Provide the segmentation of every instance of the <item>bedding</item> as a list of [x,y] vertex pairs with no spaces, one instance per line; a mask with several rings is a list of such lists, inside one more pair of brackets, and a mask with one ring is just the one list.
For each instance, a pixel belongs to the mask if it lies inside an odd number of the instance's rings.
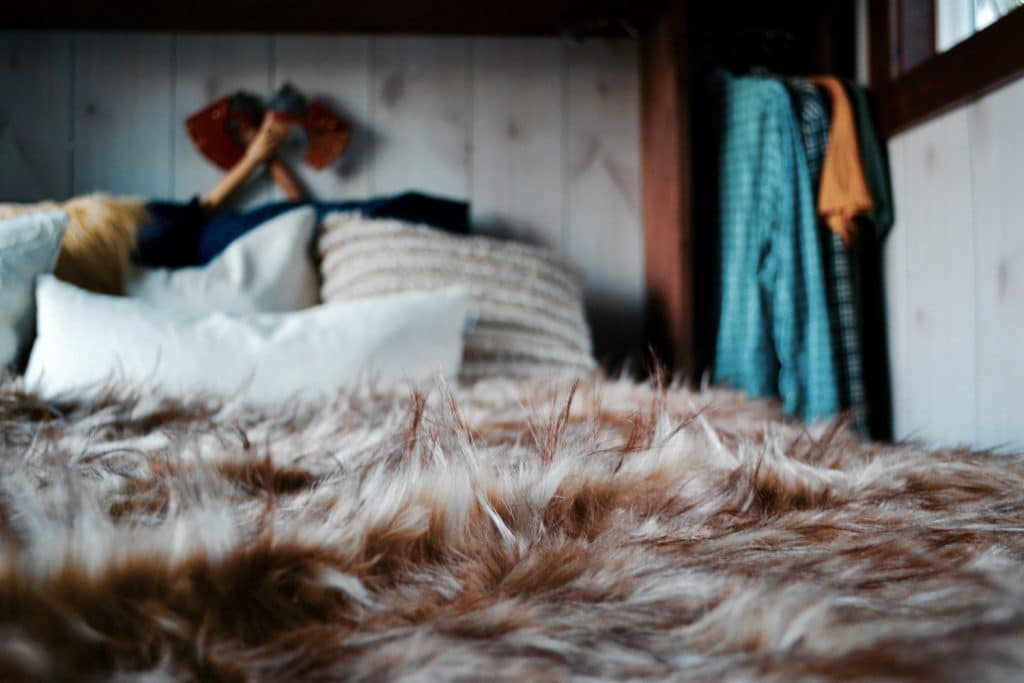
[[150,268],[130,263],[123,287],[126,295],[163,307],[187,312],[206,313],[221,312],[232,313],[279,312],[299,310],[315,305],[319,299],[319,281],[316,267],[310,254],[316,225],[316,213],[311,206],[297,208],[276,216],[239,238],[206,265],[180,268]]
[[466,388],[424,385],[418,391],[357,386],[310,410],[168,401],[145,391],[130,396],[117,387],[90,402],[47,403],[12,380],[0,385],[0,677],[16,680],[369,680],[1018,681],[1024,671],[1024,458],[863,442],[833,423],[811,427],[785,419],[775,405],[724,392],[592,378],[585,381],[485,381]]
[[142,203],[137,199],[112,197],[101,194],[92,194],[73,198],[63,202],[50,201],[24,204],[0,204],[0,219],[43,212],[66,211],[69,219],[54,272],[60,279],[91,291],[107,294],[122,294],[125,271],[135,242],[137,227],[146,220],[148,215]]
[[35,327],[35,279],[39,275],[51,272],[56,261],[68,220],[67,214],[61,211],[29,214],[0,221],[0,371],[22,360],[31,344]]
[[466,234],[469,230],[469,206],[465,201],[433,196],[417,192],[405,192],[396,195],[339,201],[273,202],[243,211],[222,210],[211,216],[204,215],[198,196],[187,202],[155,200],[146,204],[152,219],[140,228],[133,260],[139,264],[151,267],[186,267],[206,264],[215,258],[231,244],[251,230],[283,213],[302,206],[311,206],[316,210],[318,225],[326,214],[335,211],[355,211],[368,217],[384,217],[427,224],[455,234]]
[[324,220],[318,242],[322,279],[322,299],[327,303],[355,300],[370,295],[428,289],[459,284],[470,287],[479,321],[467,337],[460,379],[466,382],[495,377],[522,378],[585,374],[595,369],[589,329],[586,323],[579,277],[547,251],[533,246],[480,237],[453,237],[424,225],[414,225],[395,220],[369,219],[356,213],[333,213]]
[[429,378],[436,374],[453,379],[458,373],[463,334],[469,314],[469,291],[459,288],[376,297],[340,306],[320,306],[290,313],[234,315],[221,312],[201,313],[183,312],[128,298],[95,295],[44,275],[37,285],[38,333],[26,373],[27,384],[45,397],[88,396],[113,379],[127,386],[177,397],[204,396],[218,400],[236,396],[261,405],[317,401],[358,380],[375,379],[383,385]]

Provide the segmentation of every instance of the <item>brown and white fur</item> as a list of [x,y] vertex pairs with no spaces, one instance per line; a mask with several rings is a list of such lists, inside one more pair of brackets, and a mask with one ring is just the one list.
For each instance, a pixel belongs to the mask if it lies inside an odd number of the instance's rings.
[[1024,678],[1024,466],[1020,457],[861,442],[833,424],[809,428],[782,418],[774,406],[727,393],[594,380],[581,384],[488,382],[466,389],[354,390],[313,411],[290,407],[267,415],[239,405],[171,404],[150,396],[104,400],[87,405],[43,403],[8,382],[0,393],[0,680],[236,681],[655,680],[693,681],[812,680],[1012,681]]

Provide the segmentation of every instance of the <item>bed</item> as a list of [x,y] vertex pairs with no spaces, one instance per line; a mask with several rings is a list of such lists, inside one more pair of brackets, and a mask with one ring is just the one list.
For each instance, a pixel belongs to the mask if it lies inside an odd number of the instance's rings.
[[[1019,456],[864,442],[841,419],[810,427],[783,415],[778,405],[719,389],[691,387],[671,373],[697,368],[694,309],[700,285],[692,272],[689,64],[696,27],[726,20],[727,9],[643,2],[644,13],[625,25],[642,27],[643,202],[650,344],[675,365],[645,382],[603,375],[581,345],[558,362],[575,368],[575,378],[496,379],[486,377],[501,319],[473,342],[474,375],[463,381],[383,385],[349,382],[313,403],[276,399],[257,406],[228,392],[218,401],[188,390],[178,399],[112,381],[88,398],[43,397],[23,378],[0,378],[0,680],[276,681],[477,680],[1018,680],[1023,669],[1024,463]],[[499,17],[444,2],[439,13],[401,2],[366,8],[344,17],[326,3],[281,25],[273,11],[240,13],[218,1],[201,13],[139,14],[139,4],[85,5],[63,19],[22,5],[11,25],[36,28],[373,30],[534,33],[619,26],[628,4],[614,2],[569,21],[580,2],[520,3]],[[295,279],[289,311],[322,299],[394,294],[390,289],[356,291],[367,279],[317,292],[317,273]],[[805,26],[825,44],[813,70],[833,71],[848,37],[817,17]],[[263,310],[281,297],[279,271],[261,291],[221,292],[233,305]],[[114,328],[133,312],[76,295],[64,307],[95,323],[82,309],[100,305]],[[74,375],[86,364],[65,351],[75,327],[55,335],[50,357]],[[550,336],[587,337],[579,315],[567,312]],[[201,335],[181,356],[219,346]],[[516,315],[520,307],[493,300],[495,314]],[[137,336],[112,331],[97,350],[115,337],[140,347]],[[836,26],[847,9],[820,9]],[[48,224],[52,252],[64,231]],[[461,340],[463,318],[456,317],[450,331]],[[135,370],[144,377],[152,361],[142,357]],[[55,378],[52,360],[36,378]],[[305,273],[282,261],[281,273]],[[474,263],[455,250],[453,263]]]
[[593,375],[583,380],[484,381],[467,388],[440,384],[384,390],[363,384],[314,409],[281,407],[262,412],[239,403],[175,402],[117,389],[86,403],[47,402],[25,392],[18,379],[0,385],[0,572],[0,678],[7,680],[518,680],[1013,680],[1022,671],[1024,464],[1017,457],[862,442],[837,423],[810,428],[782,417],[776,406],[720,390],[695,390],[658,380],[645,384]]

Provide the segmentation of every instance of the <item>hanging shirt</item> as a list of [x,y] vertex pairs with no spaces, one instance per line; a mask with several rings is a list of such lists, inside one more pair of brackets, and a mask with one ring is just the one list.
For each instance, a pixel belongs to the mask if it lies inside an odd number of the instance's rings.
[[[853,427],[859,432],[866,435],[868,430],[860,320],[851,256],[842,239],[819,221],[819,228],[824,248],[823,254],[831,329],[833,337],[840,406],[850,413]],[[800,123],[801,134],[813,189],[819,185],[823,161],[829,138],[829,117],[825,101],[812,82],[802,78],[792,78],[785,82],[792,92]]]
[[839,235],[848,246],[855,242],[855,217],[873,209],[872,197],[868,189],[862,166],[856,124],[853,109],[842,83],[833,76],[820,76],[809,79],[812,83],[823,88],[831,99],[832,113],[828,145],[825,155],[818,197],[818,211],[832,231]]
[[830,417],[840,409],[815,206],[810,177],[798,126],[784,85],[766,78],[736,78],[720,72],[712,78],[712,92],[720,123],[718,203],[720,226],[720,303],[715,350],[714,378],[757,396],[781,396],[785,409],[809,421]]
[[858,297],[862,344],[867,416],[872,437],[880,439],[890,438],[892,413],[887,341],[886,335],[879,332],[886,329],[884,279],[884,269],[881,258],[883,241],[893,223],[894,205],[885,145],[877,135],[864,89],[858,85],[846,82],[846,89],[855,113],[862,165],[868,187],[873,199],[874,209],[857,216],[858,238],[856,248],[852,251],[854,276],[859,284],[855,291]]
[[879,239],[884,237],[893,224],[894,217],[893,200],[887,156],[884,144],[877,135],[866,93],[863,87],[851,82],[845,82],[845,88],[854,112],[861,164],[868,189],[873,201],[872,209],[863,213],[857,221],[870,224]]

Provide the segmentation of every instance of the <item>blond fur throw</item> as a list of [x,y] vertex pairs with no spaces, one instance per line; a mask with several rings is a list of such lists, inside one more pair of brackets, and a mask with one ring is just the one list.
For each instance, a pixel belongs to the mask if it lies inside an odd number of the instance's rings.
[[722,392],[663,391],[625,382],[539,383],[481,382],[472,387],[410,393],[355,389],[311,414],[286,406],[263,415],[240,406],[176,405],[151,397],[50,406],[0,383],[0,679],[15,681],[866,681],[1024,681],[1024,461],[1019,457],[862,442],[830,426],[811,428],[785,421],[774,407]]
[[58,278],[88,290],[106,294],[122,294],[125,271],[135,243],[137,229],[148,220],[149,216],[144,204],[139,200],[131,198],[118,198],[97,194],[73,198],[64,202],[45,202],[33,204],[12,204],[0,205],[0,219],[33,212],[62,209],[68,213],[69,221],[54,273]]

